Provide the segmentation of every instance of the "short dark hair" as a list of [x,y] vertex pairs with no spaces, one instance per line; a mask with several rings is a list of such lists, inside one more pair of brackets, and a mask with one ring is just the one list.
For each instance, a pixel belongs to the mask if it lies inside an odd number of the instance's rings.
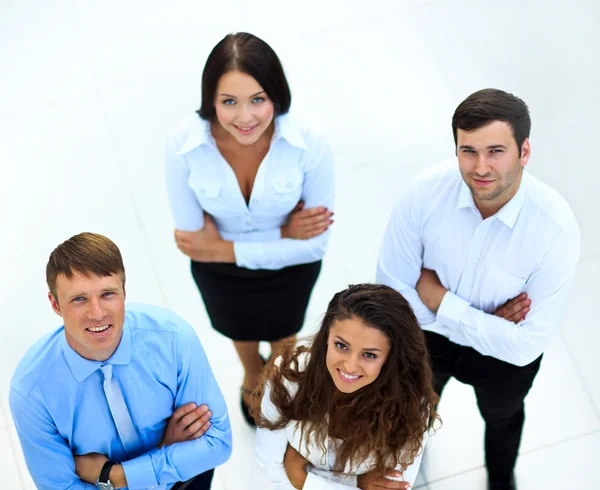
[[511,94],[498,89],[483,89],[468,96],[457,108],[452,119],[452,126],[455,143],[457,145],[457,129],[469,132],[481,128],[494,121],[505,121],[511,126],[515,140],[517,144],[520,158],[523,142],[529,137],[531,128],[531,121],[528,107],[523,100]]
[[109,276],[113,274],[120,274],[124,286],[125,282],[125,272],[122,257],[119,249],[114,242],[102,235],[93,233],[81,233],[72,237],[56,247],[51,254],[46,269],[47,284],[52,295],[57,299],[56,286],[57,277],[62,274],[68,279],[72,278],[75,272],[87,275],[94,274],[102,276]]
[[291,92],[281,63],[276,53],[266,42],[251,34],[242,32],[227,35],[215,46],[209,55],[204,68],[202,78],[202,96],[201,107],[197,112],[201,118],[212,121],[216,118],[215,105],[215,98],[218,82],[225,73],[236,70],[251,76],[259,83],[273,103],[275,116],[288,113],[291,103]]

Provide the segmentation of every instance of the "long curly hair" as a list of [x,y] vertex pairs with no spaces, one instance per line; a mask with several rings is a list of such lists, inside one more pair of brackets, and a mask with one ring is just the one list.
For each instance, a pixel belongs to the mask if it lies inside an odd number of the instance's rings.
[[[409,303],[399,292],[385,285],[369,284],[357,284],[337,293],[330,302],[319,330],[308,346],[289,343],[282,348],[280,360],[272,359],[264,370],[258,393],[263,393],[266,383],[270,385],[270,399],[281,415],[278,421],[269,421],[260,415],[260,402],[256,400],[253,411],[258,426],[272,430],[281,429],[293,421],[300,422],[301,438],[306,446],[310,440],[325,452],[328,435],[340,440],[333,470],[342,473],[348,463],[352,469],[368,461],[371,469],[382,473],[399,465],[404,471],[421,451],[424,434],[438,417],[435,408],[439,398],[432,389],[432,376],[424,335]],[[329,332],[335,321],[357,318],[365,324],[383,332],[389,340],[391,349],[379,375],[374,381],[355,392],[346,394],[336,388],[326,365]],[[284,380],[297,384],[298,390],[293,398],[284,384]],[[308,352],[308,362],[303,362],[304,354]]]

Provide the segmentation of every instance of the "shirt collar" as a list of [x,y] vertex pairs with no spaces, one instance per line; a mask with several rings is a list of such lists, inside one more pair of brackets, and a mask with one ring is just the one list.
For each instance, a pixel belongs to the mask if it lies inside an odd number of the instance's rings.
[[[516,194],[496,213],[495,218],[500,220],[509,227],[513,228],[517,218],[525,202],[529,178],[527,173],[523,169],[523,174],[519,188]],[[477,209],[474,202],[471,191],[463,180],[461,184],[458,200],[457,208],[459,209],[469,207],[474,210]]]
[[285,139],[290,145],[297,147],[301,149],[308,150],[308,146],[307,146],[301,131],[297,124],[289,114],[285,114],[276,118],[275,125],[275,131],[272,139],[272,143],[281,138]]
[[[275,120],[275,130],[272,139],[272,143],[281,138],[285,139],[290,145],[303,149],[308,150],[308,148],[299,127],[289,115],[278,116]],[[210,133],[210,123],[196,116],[190,125],[187,137],[183,145],[177,154],[182,155],[204,144],[213,144],[213,139]]]
[[210,134],[210,123],[198,116],[193,118],[189,128],[187,137],[183,145],[179,151],[177,151],[177,155],[182,155],[204,144],[211,142],[212,138]]
[[106,363],[122,365],[128,364],[131,358],[131,341],[130,330],[126,317],[125,319],[121,340],[117,348],[113,354],[108,360],[103,362],[90,360],[84,358],[77,353],[68,343],[64,334],[61,340],[61,346],[67,363],[73,375],[79,382],[83,381],[94,372],[102,365]]

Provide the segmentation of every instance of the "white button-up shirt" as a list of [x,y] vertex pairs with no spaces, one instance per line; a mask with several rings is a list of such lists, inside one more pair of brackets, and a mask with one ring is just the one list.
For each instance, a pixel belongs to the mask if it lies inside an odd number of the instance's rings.
[[[525,171],[519,189],[513,198],[494,215],[484,220],[474,204],[472,194],[460,175],[456,157],[427,170],[417,177],[410,190],[403,195],[392,214],[381,248],[377,269],[377,281],[395,288],[407,298],[424,329],[446,336],[454,343],[471,347],[479,352],[519,366],[527,365],[540,356],[559,326],[565,311],[580,252],[580,236],[578,224],[570,207],[559,193]],[[423,304],[415,289],[422,267],[436,271],[444,288],[448,288],[436,315]],[[516,324],[492,314],[497,308],[524,291],[528,295],[531,305],[524,321]]]
[[[297,422],[290,422],[284,429],[272,430],[261,428],[257,429],[255,450],[258,464],[265,475],[270,481],[276,484],[275,490],[294,490],[293,486],[289,480],[284,465],[284,460],[286,449],[288,444],[301,454],[309,462],[307,478],[302,490],[346,490],[350,487],[357,488],[357,477],[368,472],[374,464],[374,460],[369,459],[357,467],[352,467],[347,463],[343,473],[339,474],[333,472],[337,447],[340,441],[328,436],[326,440],[326,452],[314,441],[305,442],[301,437],[301,425]],[[274,422],[280,419],[279,411],[270,398],[271,392],[270,385],[266,384],[261,406],[262,415],[268,420]],[[422,449],[413,462],[403,473],[402,480],[414,485],[420,467],[423,454]],[[284,379],[285,386],[293,399],[298,390],[299,385]],[[429,433],[425,431],[422,445],[423,449],[429,441]],[[305,365],[308,361],[308,354],[298,360]],[[402,471],[399,466],[397,470]]]
[[244,198],[233,170],[218,150],[208,122],[195,115],[186,118],[169,137],[166,149],[166,178],[168,195],[176,229],[184,231],[196,231],[204,226],[203,212],[209,213],[214,219],[223,239],[233,241],[237,266],[252,269],[276,269],[320,260],[324,255],[330,231],[308,240],[281,238],[280,229],[300,199],[305,202],[305,209],[320,206],[333,210],[334,200],[334,165],[331,151],[323,137],[302,126],[290,114],[275,118],[275,129],[269,150],[259,167],[248,205]]

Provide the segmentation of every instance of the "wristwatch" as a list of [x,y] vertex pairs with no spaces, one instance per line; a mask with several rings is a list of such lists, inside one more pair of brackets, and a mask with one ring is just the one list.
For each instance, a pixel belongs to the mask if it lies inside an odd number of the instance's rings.
[[101,471],[97,481],[96,482],[96,487],[101,490],[115,490],[115,488],[109,479],[109,476],[111,468],[118,463],[113,461],[109,460],[104,463]]

